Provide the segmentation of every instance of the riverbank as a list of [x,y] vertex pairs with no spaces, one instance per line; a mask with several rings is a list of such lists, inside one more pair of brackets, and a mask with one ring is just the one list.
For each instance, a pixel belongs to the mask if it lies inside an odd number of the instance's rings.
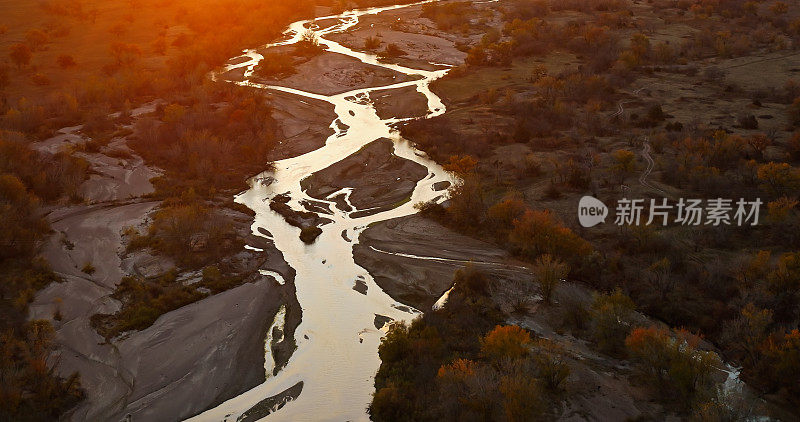
[[[86,398],[67,416],[73,420],[123,420],[128,414],[137,419],[172,421],[187,418],[252,388],[265,380],[265,339],[272,320],[283,305],[287,308],[285,327],[289,331],[269,355],[273,366],[284,366],[294,346],[293,328],[299,321],[301,313],[294,294],[294,274],[270,240],[251,235],[252,217],[222,205],[212,205],[213,212],[233,226],[237,237],[244,240],[247,247],[225,259],[244,282],[238,286],[163,314],[150,327],[106,339],[99,334],[94,319],[99,314],[115,314],[121,310],[121,302],[113,297],[122,278],[132,276],[152,281],[174,270],[175,262],[150,250],[128,252],[127,245],[135,232],[146,233],[154,213],[162,203],[153,197],[154,187],[150,180],[163,172],[145,163],[126,143],[136,120],[155,111],[155,104],[150,104],[131,112],[133,121],[123,126],[119,135],[97,149],[87,150],[93,139],[84,134],[81,127],[66,128],[52,138],[31,146],[48,155],[70,148],[87,161],[92,175],[77,190],[85,203],[53,208],[47,217],[53,231],[40,252],[63,282],[51,284],[37,293],[29,308],[29,318],[49,320],[54,327],[58,373],[65,377],[79,372]],[[315,126],[326,118],[322,110],[310,106],[279,127],[285,133],[303,131],[313,148],[315,131],[330,130],[326,125]],[[178,283],[191,286],[203,277],[199,271],[176,273]],[[291,146],[276,154],[293,155],[292,148],[309,148],[308,144]],[[283,98],[281,103],[303,109],[305,105]]]

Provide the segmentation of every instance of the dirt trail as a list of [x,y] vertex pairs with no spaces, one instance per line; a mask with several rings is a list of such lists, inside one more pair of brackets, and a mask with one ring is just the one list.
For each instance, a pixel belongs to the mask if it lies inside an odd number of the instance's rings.
[[[651,146],[649,142],[649,136],[644,136],[642,140],[642,146],[641,155],[647,163],[647,167],[643,170],[638,179],[639,183],[644,187],[649,189],[666,195],[666,192],[650,183],[648,179],[655,166],[655,162],[650,153],[651,150]],[[624,112],[624,104],[631,102],[633,100],[619,101],[617,110],[608,117],[611,118],[621,116]],[[643,87],[633,91],[633,94],[638,97],[640,92],[647,87]]]

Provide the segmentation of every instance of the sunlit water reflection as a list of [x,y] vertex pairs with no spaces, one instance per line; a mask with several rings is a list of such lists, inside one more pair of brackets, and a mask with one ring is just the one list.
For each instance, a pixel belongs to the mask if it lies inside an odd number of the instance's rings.
[[[323,147],[300,156],[275,162],[275,171],[260,175],[252,180],[250,189],[237,196],[236,201],[256,211],[253,233],[260,236],[259,227],[267,229],[290,266],[295,269],[297,297],[303,311],[302,321],[295,332],[298,347],[285,367],[274,376],[269,372],[266,382],[197,416],[191,420],[233,421],[262,400],[278,394],[303,380],[303,389],[299,397],[267,417],[266,420],[367,420],[366,408],[371,399],[374,375],[380,364],[376,351],[384,331],[374,328],[375,315],[384,315],[396,320],[410,320],[416,311],[407,312],[376,285],[368,272],[354,262],[352,250],[360,232],[372,223],[415,213],[414,204],[421,201],[442,200],[441,193],[432,189],[435,183],[445,181],[454,183],[453,177],[402,138],[389,126],[398,119],[380,119],[371,103],[364,100],[371,90],[413,86],[428,99],[428,117],[444,113],[445,105],[429,88],[428,83],[446,74],[447,70],[427,71],[379,62],[376,56],[354,51],[323,37],[327,34],[344,31],[357,24],[360,16],[408,6],[393,6],[348,12],[316,19],[338,18],[339,24],[314,31],[329,51],[357,58],[363,62],[410,75],[420,75],[420,79],[326,96],[283,87],[261,85],[249,81],[255,66],[264,57],[255,50],[246,50],[243,55],[247,61],[224,68],[216,77],[232,69],[245,68],[245,82],[236,82],[259,89],[277,90],[334,104],[337,119],[330,125],[335,131]],[[390,210],[356,218],[351,216],[356,209],[346,212],[337,208],[333,200],[324,200],[331,205],[333,222],[322,227],[323,232],[313,245],[306,245],[299,240],[299,229],[287,224],[283,217],[269,209],[269,199],[278,194],[288,193],[291,198],[289,205],[296,210],[303,210],[300,201],[312,199],[301,188],[300,183],[304,178],[337,162],[356,152],[365,145],[381,137],[393,140],[395,155],[424,165],[430,173],[416,185],[410,201]],[[316,28],[310,20],[294,22],[285,33],[286,39],[265,47],[293,44],[300,40],[307,27]],[[367,283],[366,296],[352,289],[358,278]],[[273,368],[268,350],[266,369]]]

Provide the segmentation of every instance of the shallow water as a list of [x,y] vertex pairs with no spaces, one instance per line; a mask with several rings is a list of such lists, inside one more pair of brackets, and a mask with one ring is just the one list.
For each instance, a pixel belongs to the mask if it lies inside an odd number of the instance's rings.
[[[245,68],[245,81],[237,83],[259,89],[282,91],[332,103],[338,118],[330,124],[334,132],[323,147],[300,156],[276,162],[274,171],[253,178],[250,189],[237,196],[236,201],[256,211],[253,233],[260,236],[259,227],[267,229],[287,262],[296,272],[297,299],[304,310],[302,320],[295,333],[298,347],[285,367],[274,376],[269,372],[266,382],[191,419],[201,421],[237,420],[242,414],[264,399],[278,394],[303,380],[303,389],[298,398],[268,416],[265,420],[367,420],[366,408],[373,392],[373,378],[380,364],[376,351],[384,331],[375,329],[375,315],[387,316],[395,320],[410,320],[417,312],[394,301],[377,286],[369,273],[354,262],[352,250],[360,232],[372,223],[415,213],[414,204],[422,201],[443,200],[441,193],[434,190],[433,185],[438,182],[456,182],[453,177],[415,148],[389,126],[399,119],[380,120],[367,96],[372,90],[413,86],[428,100],[428,118],[445,112],[445,105],[428,87],[429,83],[445,74],[447,70],[427,71],[379,62],[376,56],[353,51],[337,43],[324,39],[325,34],[344,31],[357,24],[360,16],[408,6],[404,5],[353,11],[317,19],[337,18],[340,23],[316,32],[324,46],[330,51],[359,59],[363,62],[422,78],[411,81],[357,90],[329,96],[310,93],[294,89],[253,83],[247,80],[263,56],[253,49],[243,52],[248,61],[224,68],[218,75],[236,68]],[[299,238],[299,229],[288,225],[282,217],[269,209],[269,200],[277,194],[288,193],[292,209],[303,210],[299,201],[313,199],[301,190],[300,180],[351,155],[367,144],[382,137],[389,138],[394,142],[394,154],[423,165],[430,174],[418,182],[409,201],[393,209],[357,218],[351,216],[357,209],[345,212],[337,208],[332,200],[323,200],[331,205],[333,223],[322,226],[323,232],[312,245],[305,245]],[[291,24],[284,39],[267,47],[296,43],[314,20],[304,20]],[[367,287],[366,296],[352,289],[358,279],[365,280]],[[267,371],[274,366],[267,346]],[[340,192],[348,196],[351,188]],[[264,324],[283,324],[282,320]]]

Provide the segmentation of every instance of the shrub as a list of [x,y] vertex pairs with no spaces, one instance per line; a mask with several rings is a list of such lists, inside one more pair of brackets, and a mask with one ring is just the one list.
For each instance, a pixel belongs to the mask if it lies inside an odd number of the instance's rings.
[[320,45],[318,36],[314,32],[309,30],[303,34],[300,41],[295,44],[294,53],[297,55],[307,57],[307,58],[319,55],[324,51],[324,47]]
[[60,55],[57,59],[57,64],[58,64],[60,68],[65,69],[76,66],[77,64],[74,58],[70,55]]
[[86,262],[83,266],[81,270],[84,273],[91,275],[96,271],[96,268],[93,266],[91,262]]
[[667,329],[650,328],[635,328],[625,340],[626,348],[637,362],[648,383],[654,388],[671,398],[677,398],[683,406],[690,408],[692,404],[710,399],[713,393],[714,380],[712,376],[721,362],[714,352],[696,350],[697,340],[695,336],[684,335],[680,337],[672,337]]
[[365,42],[365,49],[368,50],[374,50],[380,47],[381,43],[380,39],[377,37],[368,36],[370,37],[366,37]]
[[502,326],[498,325],[481,340],[481,354],[492,361],[498,362],[505,358],[520,358],[528,354],[531,343],[530,334],[519,326],[513,325]]
[[32,53],[30,48],[25,44],[19,43],[11,46],[9,55],[13,62],[20,68],[29,64],[32,57]]
[[548,254],[568,260],[574,260],[587,255],[592,251],[591,245],[568,228],[563,226],[549,210],[539,211],[528,210],[520,217],[514,220],[513,229],[509,235],[509,244],[522,255],[530,259],[534,259],[543,254]]
[[569,272],[569,268],[565,263],[554,257],[548,254],[544,254],[535,261],[533,268],[533,272],[537,281],[539,281],[543,299],[546,303],[550,303],[553,292],[558,284],[566,277]]
[[600,350],[612,354],[620,354],[624,349],[624,342],[631,329],[631,324],[634,307],[633,301],[619,290],[617,290],[610,294],[600,294],[595,296],[591,309],[591,335]]
[[289,56],[277,53],[267,53],[254,69],[255,74],[262,77],[278,79],[286,77],[296,73],[296,70],[292,60]]
[[407,53],[396,44],[394,43],[389,43],[384,50],[379,53],[379,56],[383,58],[394,58],[406,55]]

